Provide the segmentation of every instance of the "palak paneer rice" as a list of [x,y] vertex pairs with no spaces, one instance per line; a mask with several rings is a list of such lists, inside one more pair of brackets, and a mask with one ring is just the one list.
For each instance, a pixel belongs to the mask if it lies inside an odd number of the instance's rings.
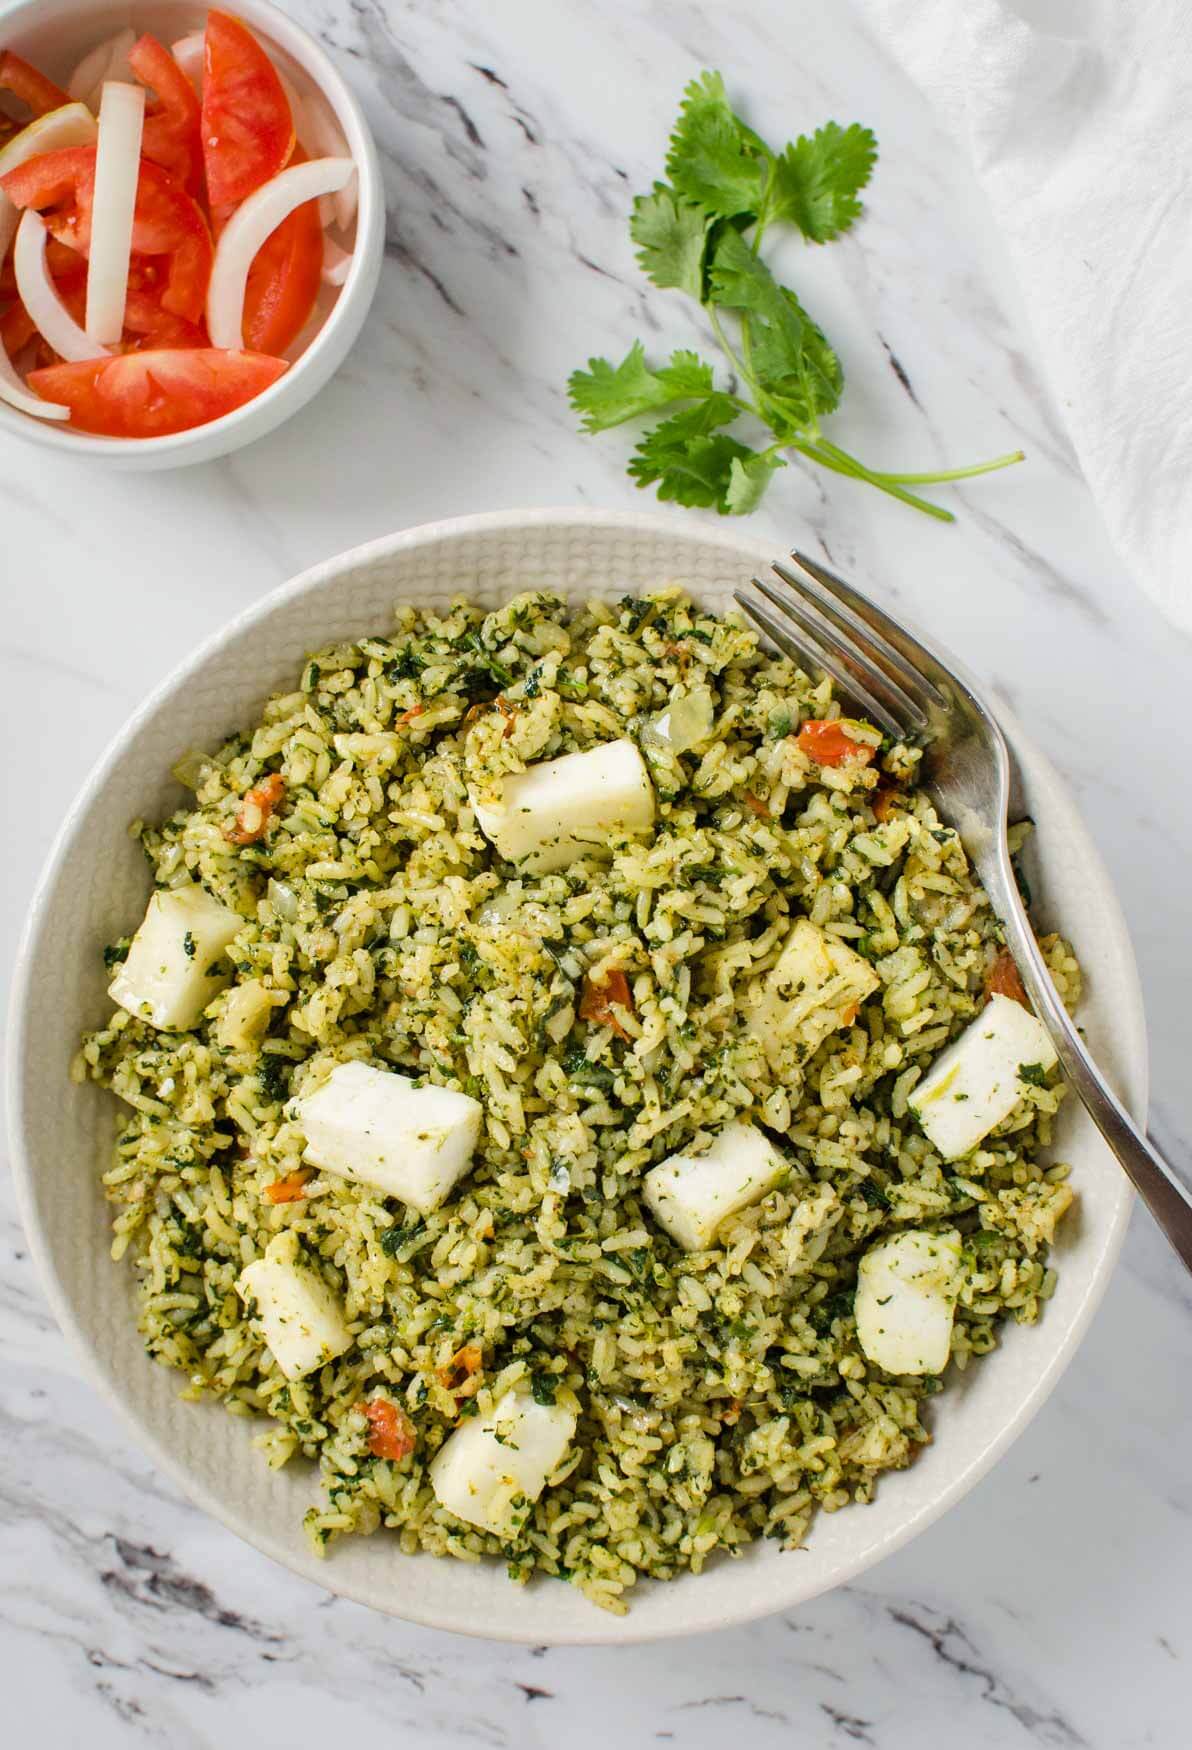
[[[177,1007],[143,985],[149,947],[109,946],[120,1009],[85,1041],[75,1068],[126,1102],[105,1187],[115,1210],[113,1255],[133,1262],[146,1350],[237,1415],[270,1419],[255,1443],[274,1467],[302,1455],[319,1463],[324,1497],[305,1517],[313,1542],[390,1527],[404,1551],[505,1560],[511,1578],[562,1577],[614,1612],[640,1577],[669,1578],[764,1536],[798,1547],[817,1511],[870,1500],[880,1472],[909,1465],[929,1438],[925,1410],[949,1358],[958,1370],[994,1349],[1004,1321],[1033,1324],[1055,1285],[1047,1250],[1070,1196],[1066,1166],[1042,1164],[1062,1088],[1044,1063],[1024,1064],[1007,1115],[962,1158],[945,1161],[908,1101],[942,1049],[1014,992],[998,926],[959,841],[915,782],[921,753],[841,715],[830,686],[759,646],[755,633],[670,588],[577,606],[546,592],[524,592],[493,613],[460,600],[442,615],[398,607],[392,632],[319,651],[251,729],[176,768],[195,798],[161,824],[134,824],[159,886],[198,910],[183,951],[202,955],[215,917],[209,984]],[[347,1063],[397,1075],[356,1078],[360,1098],[442,1090],[478,1118],[448,1191],[386,1194],[384,1173],[407,1168],[378,1148],[372,1183],[309,1143],[302,1108]],[[651,817],[546,857],[486,838],[520,773],[616,742],[646,762]],[[735,1126],[767,1163],[760,1178],[696,1206]],[[804,947],[857,974],[822,1006],[815,979],[775,973],[801,919]],[[874,1307],[911,1307],[901,1347],[857,1336],[864,1295]],[[1077,1001],[1080,972],[1065,942],[1043,942],[1064,1000]],[[286,1317],[299,1319],[306,1359],[286,1349]],[[687,1229],[665,1199],[694,1197]],[[415,1153],[441,1133],[406,1130]]]

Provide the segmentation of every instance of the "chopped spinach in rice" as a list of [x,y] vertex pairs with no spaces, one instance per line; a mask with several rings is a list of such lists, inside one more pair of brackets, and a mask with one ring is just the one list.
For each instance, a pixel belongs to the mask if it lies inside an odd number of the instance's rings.
[[[252,729],[178,768],[195,799],[163,823],[136,826],[159,887],[198,901],[184,954],[221,987],[188,1027],[133,997],[85,1041],[76,1067],[127,1103],[105,1184],[116,1213],[114,1255],[132,1259],[147,1350],[236,1413],[269,1418],[257,1443],[274,1466],[302,1456],[320,1465],[324,1498],[306,1517],[315,1544],[388,1526],[403,1550],[506,1561],[511,1577],[560,1576],[615,1611],[640,1576],[669,1578],[764,1536],[797,1547],[817,1511],[869,1500],[881,1471],[907,1466],[927,1438],[925,1403],[943,1384],[928,1355],[963,1368],[995,1347],[1003,1322],[1034,1323],[1054,1284],[1047,1251],[1070,1195],[1064,1166],[1041,1164],[1062,1090],[1044,1062],[1023,1063],[1009,1112],[964,1159],[944,1161],[907,1103],[933,1061],[983,1010],[1001,948],[998,927],[961,847],[915,782],[920,753],[842,717],[829,687],[760,647],[753,632],[666,587],[643,597],[573,607],[547,593],[523,593],[493,613],[459,601],[444,618],[399,607],[393,632],[318,651]],[[479,1140],[444,1202],[421,1208],[306,1159],[303,1104],[349,1062],[479,1105]],[[545,872],[501,860],[477,818],[527,768],[622,741],[641,752],[653,819]],[[536,1444],[542,1472],[493,1532],[451,1511],[443,1447]],[[746,1124],[755,1150],[738,1199],[704,1208],[683,1250],[646,1175],[695,1159]],[[886,1373],[857,1336],[863,1258],[876,1319],[903,1293],[936,1294],[910,1373]],[[299,1376],[287,1377],[267,1343],[269,1271],[309,1297],[277,1313],[309,1348]],[[1076,1001],[1080,974],[1065,942],[1043,943],[1062,995]],[[123,938],[104,954],[123,992],[136,986],[139,949]],[[811,988],[818,977],[837,980],[828,1024]],[[775,1046],[776,990],[797,1022]],[[820,950],[823,973],[797,970]]]

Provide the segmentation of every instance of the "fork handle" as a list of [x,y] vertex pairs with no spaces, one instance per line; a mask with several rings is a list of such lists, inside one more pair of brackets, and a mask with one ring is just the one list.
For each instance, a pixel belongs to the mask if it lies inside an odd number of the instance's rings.
[[1008,942],[1037,1015],[1049,1031],[1066,1077],[1182,1262],[1192,1272],[1192,1194],[1112,1091],[1059,998],[1020,899],[1007,855],[1001,858],[1005,902],[1001,910]]

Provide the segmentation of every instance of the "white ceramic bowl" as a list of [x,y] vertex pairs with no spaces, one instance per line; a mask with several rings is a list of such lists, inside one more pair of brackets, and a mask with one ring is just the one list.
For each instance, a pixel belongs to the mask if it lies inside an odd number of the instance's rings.
[[[125,830],[131,818],[166,814],[184,798],[169,769],[185,749],[216,745],[235,724],[254,721],[269,690],[289,688],[307,653],[321,644],[389,627],[392,603],[442,604],[460,590],[493,605],[524,586],[614,596],[680,577],[708,604],[720,607],[767,555],[715,531],[650,516],[550,511],[496,514],[431,525],[392,536],[317,566],[242,616],[169,677],[125,728],[88,781],[57,841],[31,914],[13,998],[11,1103],[17,1183],[30,1240],[57,1317],[84,1354],[93,1378],[129,1418],[158,1463],[210,1512],[268,1554],[323,1586],[398,1616],[435,1626],[530,1643],[616,1642],[711,1629],[790,1607],[854,1576],[913,1537],[973,1486],[1030,1420],[1071,1360],[1113,1268],[1132,1200],[1125,1179],[1076,1103],[1067,1105],[1061,1139],[1081,1197],[1057,1247],[1059,1288],[1038,1328],[1007,1330],[1001,1350],[944,1393],[933,1413],[936,1440],[908,1471],[883,1477],[874,1503],[817,1519],[805,1550],[790,1554],[762,1542],[738,1560],[715,1560],[703,1575],[639,1588],[627,1618],[605,1616],[565,1584],[510,1585],[499,1562],[478,1566],[400,1554],[387,1533],[336,1544],[323,1562],[312,1555],[301,1529],[302,1513],[319,1491],[314,1470],[298,1465],[273,1474],[250,1448],[250,1429],[215,1406],[180,1403],[177,1376],[147,1361],[135,1330],[130,1270],[108,1258],[108,1217],[98,1180],[113,1137],[114,1100],[94,1087],[71,1088],[66,1072],[80,1032],[110,1012],[99,948],[139,920],[150,887],[144,858]],[[1145,1036],[1136,972],[1123,919],[1096,852],[1054,772],[1012,722],[1007,723],[1038,830],[1032,879],[1044,921],[1062,924],[1084,962],[1088,994],[1080,1015],[1093,1048],[1139,1115],[1145,1102]]]
[[[301,92],[305,84],[319,89],[334,111],[357,166],[358,202],[353,260],[346,280],[321,327],[281,379],[262,394],[221,419],[173,435],[149,439],[113,439],[63,428],[61,423],[34,418],[0,402],[0,433],[20,436],[62,453],[89,456],[108,466],[129,470],[156,470],[209,461],[232,452],[275,429],[308,402],[338,369],[361,330],[376,291],[383,256],[385,227],[384,190],[376,148],[363,111],[339,72],[315,39],[267,0],[235,0],[232,9],[260,38]],[[207,9],[193,0],[105,0],[26,0],[0,15],[0,46],[22,55],[50,77],[64,82],[89,49],[127,26],[152,33],[168,44],[200,27]]]

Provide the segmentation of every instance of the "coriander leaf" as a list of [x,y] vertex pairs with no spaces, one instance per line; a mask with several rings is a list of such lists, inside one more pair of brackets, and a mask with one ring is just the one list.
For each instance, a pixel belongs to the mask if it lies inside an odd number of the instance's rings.
[[656,374],[660,382],[670,390],[672,399],[709,396],[714,392],[713,367],[692,351],[680,349],[673,352],[667,365],[661,368]]
[[687,86],[679,117],[671,137],[666,164],[668,176],[676,192],[702,205],[712,214],[726,217],[759,213],[770,156],[763,142],[737,118],[727,101],[723,80],[718,72],[706,72]]
[[690,350],[675,350],[667,364],[655,371],[648,366],[641,343],[636,341],[623,361],[615,367],[602,357],[589,360],[589,371],[575,371],[569,380],[569,395],[573,407],[582,417],[583,430],[594,432],[610,428],[640,414],[662,408],[675,401],[716,396],[712,366]]
[[675,401],[684,401],[715,394],[711,364],[694,352],[671,352],[669,362],[652,372],[638,338],[618,364],[610,364],[608,359],[588,359],[587,371],[572,371],[566,390],[587,432],[601,432],[633,418],[638,413],[650,413]]
[[774,161],[770,183],[766,191],[765,218],[793,223],[809,240],[820,243],[832,240],[850,227],[862,210],[857,194],[869,180],[878,152],[872,131],[855,123],[844,129],[830,121],[809,137],[801,136]]
[[[689,404],[646,434],[635,452],[629,473],[642,485],[655,484],[660,498],[741,514],[755,507],[778,465],[775,455],[782,447],[945,521],[952,515],[908,488],[978,475],[1023,459],[1020,451],[972,466],[927,474],[872,470],[822,435],[819,420],[837,408],[844,384],[840,363],[825,336],[791,289],[778,282],[760,257],[759,244],[771,221],[787,222],[815,243],[830,240],[849,228],[861,211],[860,196],[876,161],[876,142],[867,127],[829,123],[776,153],[732,111],[721,74],[706,71],[688,85],[668,147],[667,176],[635,202],[630,229],[644,273],[658,286],[681,290],[705,308],[739,384],[731,395],[716,389],[712,366],[691,353],[675,352],[667,365],[652,369],[638,343],[619,365],[598,357],[569,379],[570,398],[587,432],[598,432],[637,415]],[[749,449],[722,430],[739,414],[755,417],[775,440],[767,448]],[[722,312],[732,312],[736,323],[722,323]]]
[[752,354],[752,367],[768,400],[775,436],[786,436],[799,429],[816,426],[819,416],[831,413],[837,407],[843,386],[843,374],[838,358],[823,333],[788,288],[779,288],[785,309],[779,319],[756,314],[745,317]]
[[752,454],[746,461],[734,456],[731,464],[729,482],[725,495],[725,509],[728,514],[743,515],[754,510],[762,498],[774,472],[785,465],[781,458],[768,452]]
[[767,402],[763,412],[779,438],[803,428],[814,427],[819,415],[831,412],[838,403],[843,381],[838,359],[823,334],[789,288],[778,285],[765,263],[755,256],[738,231],[726,229],[717,242],[710,275],[710,299],[715,303],[742,313],[744,359],[753,382]]
[[660,423],[645,434],[638,447],[638,453],[662,456],[688,440],[706,436],[720,428],[732,423],[737,416],[738,409],[730,395],[714,391],[694,406],[681,410]]
[[674,502],[689,507],[715,507],[721,515],[728,514],[727,498],[733,464],[751,453],[747,447],[724,433],[711,437],[695,439],[663,469],[656,473],[643,470],[636,455],[630,462],[629,471],[642,487],[657,480],[657,497],[664,502]]
[[671,416],[647,432],[637,446],[629,464],[629,472],[642,488],[655,483],[659,499],[689,506],[713,507],[727,515],[727,497],[734,460],[746,461],[754,452],[716,429],[733,421],[737,411],[730,397],[716,393],[698,405]]
[[678,396],[647,364],[641,342],[635,342],[624,359],[615,367],[605,358],[591,358],[587,371],[576,370],[570,377],[568,387],[571,405],[582,417],[583,430],[597,432],[609,428],[637,415],[665,406]]
[[638,246],[637,259],[643,271],[660,288],[677,288],[699,301],[703,298],[703,268],[709,216],[700,206],[679,197],[663,183],[656,183],[651,195],[636,197],[630,224],[631,237]]

